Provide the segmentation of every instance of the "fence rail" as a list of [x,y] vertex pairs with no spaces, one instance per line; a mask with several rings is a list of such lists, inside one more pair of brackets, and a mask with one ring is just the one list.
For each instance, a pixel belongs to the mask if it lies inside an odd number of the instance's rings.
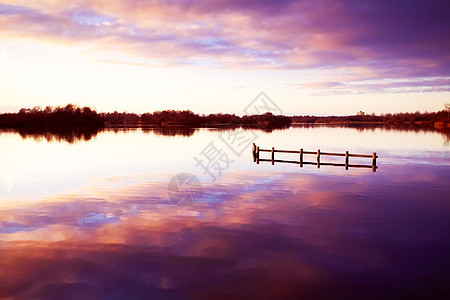
[[[273,147],[270,149],[262,149],[253,143],[252,150],[253,161],[259,164],[259,162],[271,162],[273,166],[275,162],[276,163],[287,163],[298,164],[301,168],[304,165],[316,165],[319,169],[321,165],[322,166],[343,166],[347,171],[349,167],[362,168],[371,168],[374,173],[378,167],[377,168],[376,162],[378,157],[374,151],[371,155],[357,154],[353,154],[348,151],[344,153],[322,152],[318,149],[317,151],[304,151],[302,147],[298,151],[294,150],[284,150],[276,149]],[[275,159],[275,152],[282,153],[299,154],[299,160],[287,160]],[[349,164],[349,157],[368,158],[372,158],[372,165],[353,164]],[[321,162],[321,156],[337,156],[344,157],[345,159],[344,163]],[[313,162],[309,161],[304,161],[304,155],[316,155],[316,161]],[[260,152],[267,152],[271,153],[271,158],[260,158]]]

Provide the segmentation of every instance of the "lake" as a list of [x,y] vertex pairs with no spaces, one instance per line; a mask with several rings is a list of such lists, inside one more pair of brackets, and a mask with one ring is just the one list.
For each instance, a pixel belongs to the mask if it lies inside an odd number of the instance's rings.
[[[210,299],[230,298],[345,299],[425,299],[450,296],[448,281],[450,277],[450,162],[449,133],[431,129],[398,129],[377,127],[299,126],[280,130],[266,131],[251,129],[128,128],[99,130],[83,129],[59,130],[12,129],[0,131],[0,298],[117,299],[170,299],[177,298]],[[251,146],[253,142],[262,148],[334,152],[378,155],[376,173],[370,169],[304,165],[261,162],[257,164],[252,161]],[[371,165],[371,158],[351,158],[351,162]],[[277,157],[298,160],[297,154],[276,153]],[[342,162],[343,157],[324,157],[323,161]],[[304,158],[314,162],[315,154]],[[270,153],[261,153],[261,157],[270,158]]]

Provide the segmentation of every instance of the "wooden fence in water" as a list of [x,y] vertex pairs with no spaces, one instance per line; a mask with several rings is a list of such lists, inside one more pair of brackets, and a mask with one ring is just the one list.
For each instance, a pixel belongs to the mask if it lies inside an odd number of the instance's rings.
[[[349,167],[362,168],[371,168],[374,173],[378,167],[377,168],[376,161],[378,157],[375,152],[371,155],[355,154],[350,154],[348,150],[344,153],[321,152],[319,148],[317,151],[304,151],[302,147],[298,150],[280,150],[273,147],[270,149],[262,149],[253,143],[252,151],[253,161],[259,164],[259,162],[271,162],[273,166],[275,162],[276,163],[287,163],[298,164],[301,168],[304,165],[317,165],[318,169],[321,166],[343,166],[347,171]],[[372,158],[372,165],[350,164],[349,161],[350,157],[368,158]],[[275,159],[275,152],[281,153],[285,153],[298,154],[299,160],[289,160]],[[344,163],[321,162],[321,156],[339,156],[345,158]],[[316,161],[304,161],[304,155],[316,155]],[[260,156],[260,152],[267,152],[271,153],[271,159],[261,158]]]

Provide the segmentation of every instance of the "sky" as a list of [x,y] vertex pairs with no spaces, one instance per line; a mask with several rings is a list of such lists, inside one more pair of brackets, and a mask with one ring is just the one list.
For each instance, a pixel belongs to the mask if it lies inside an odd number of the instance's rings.
[[438,111],[450,102],[450,2],[446,0],[378,0],[374,1],[356,0],[229,0],[187,1],[167,0],[80,0],[18,1],[0,0],[0,112],[14,112],[23,107],[74,104],[93,107],[100,111],[125,111],[139,113],[167,109],[188,109],[201,114],[222,112],[242,115],[246,106],[263,90],[285,114],[344,115],[360,111],[379,114],[393,112]]

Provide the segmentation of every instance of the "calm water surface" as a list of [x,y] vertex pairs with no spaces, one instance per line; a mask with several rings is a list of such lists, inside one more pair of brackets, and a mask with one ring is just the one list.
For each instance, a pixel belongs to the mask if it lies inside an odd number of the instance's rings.
[[[94,131],[84,130],[67,133],[6,130],[0,131],[0,298],[79,299],[148,299],[149,295],[157,299],[189,298],[198,299],[242,298],[335,299],[425,299],[449,296],[450,260],[450,162],[449,135],[438,131],[414,131],[373,128],[316,127],[292,128],[270,132],[250,131],[257,145],[265,148],[298,149],[369,154],[377,152],[379,169],[374,173],[369,169],[303,166],[284,164],[253,163],[250,148],[240,139],[245,149],[239,156],[229,146],[236,131],[201,129],[139,129]],[[202,192],[194,205],[176,205],[168,198],[168,185],[175,174],[193,173],[200,181]],[[212,144],[230,164],[225,167],[223,157],[221,175],[211,167],[215,181],[195,162],[212,148]],[[371,164],[370,159],[351,158],[351,162]],[[180,188],[180,194],[191,196],[188,185]],[[294,156],[279,154],[281,158],[298,159]],[[322,161],[337,161],[330,156]]]

